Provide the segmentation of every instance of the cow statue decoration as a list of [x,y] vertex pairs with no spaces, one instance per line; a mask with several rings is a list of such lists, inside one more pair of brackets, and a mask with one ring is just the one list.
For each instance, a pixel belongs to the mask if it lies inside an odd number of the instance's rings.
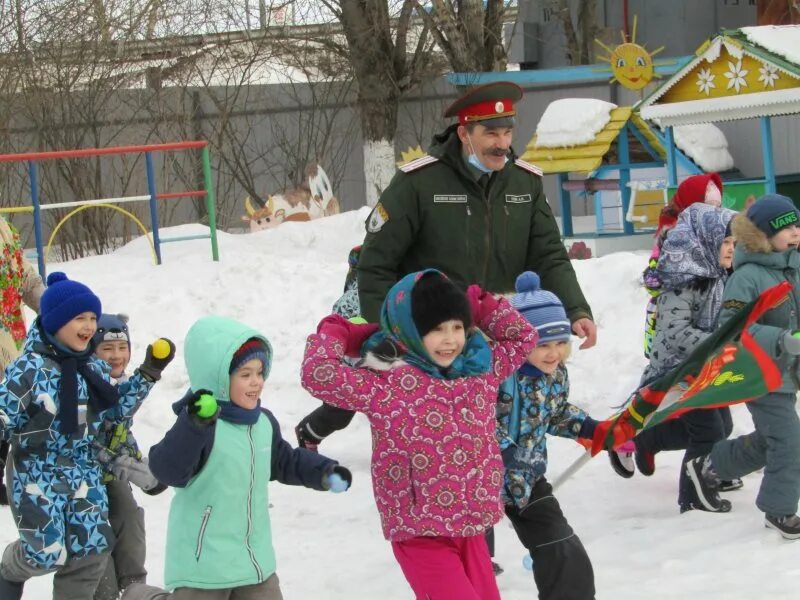
[[329,179],[322,167],[316,164],[311,164],[305,171],[306,179],[300,186],[275,195],[269,195],[266,203],[256,208],[250,197],[245,198],[245,204],[247,215],[242,216],[243,221],[249,223],[251,233],[276,227],[284,222],[302,222],[339,213],[339,204],[337,199],[333,194]]

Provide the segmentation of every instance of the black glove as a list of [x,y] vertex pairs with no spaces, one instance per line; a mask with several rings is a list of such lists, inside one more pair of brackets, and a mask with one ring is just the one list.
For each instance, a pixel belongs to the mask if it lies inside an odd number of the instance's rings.
[[210,391],[201,389],[195,392],[189,399],[187,403],[187,411],[191,418],[197,425],[206,426],[215,422],[220,411],[217,401]]
[[[336,465],[326,474],[323,480],[323,485],[326,489],[335,493],[340,493],[348,490],[352,484],[352,474],[348,469],[339,465]],[[338,476],[339,481],[334,481],[338,478],[335,478],[332,482],[331,477],[335,475]],[[347,486],[342,486],[340,482],[345,482]]]
[[[152,382],[156,382],[160,380],[162,370],[174,359],[176,348],[172,341],[166,338],[161,338],[152,344],[148,345],[145,358],[143,362],[137,371],[141,373]],[[164,341],[168,346],[168,351],[161,346]],[[157,351],[153,350],[155,345]],[[158,358],[155,354],[159,354]]]

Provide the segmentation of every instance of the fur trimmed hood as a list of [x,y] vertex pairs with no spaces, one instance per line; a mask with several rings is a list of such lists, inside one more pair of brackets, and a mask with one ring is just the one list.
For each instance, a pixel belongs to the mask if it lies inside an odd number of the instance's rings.
[[736,240],[737,244],[745,251],[749,253],[771,253],[773,250],[769,242],[767,235],[752,222],[743,212],[734,217],[731,223],[731,231]]

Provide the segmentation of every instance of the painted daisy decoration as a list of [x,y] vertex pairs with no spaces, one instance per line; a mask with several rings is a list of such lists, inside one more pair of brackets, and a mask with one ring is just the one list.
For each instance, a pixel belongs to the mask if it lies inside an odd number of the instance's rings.
[[734,88],[737,94],[739,93],[741,88],[748,86],[746,79],[749,71],[742,68],[742,63],[741,60],[736,63],[728,62],[729,70],[723,74],[729,79],[727,89]]
[[698,73],[696,83],[701,93],[705,93],[708,97],[710,94],[711,89],[716,88],[714,81],[716,75],[712,73],[710,68],[700,69]]
[[759,69],[759,76],[758,80],[762,82],[765,89],[770,87],[774,88],[775,82],[779,79],[779,75],[775,66],[765,63]]

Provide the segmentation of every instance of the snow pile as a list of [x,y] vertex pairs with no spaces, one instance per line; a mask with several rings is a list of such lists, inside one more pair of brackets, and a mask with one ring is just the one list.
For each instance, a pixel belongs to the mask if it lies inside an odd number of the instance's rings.
[[554,101],[548,105],[537,126],[536,133],[536,147],[566,147],[578,145],[589,142],[606,126],[610,119],[610,112],[618,106],[602,100],[581,98],[568,98]]
[[707,123],[703,124],[674,126],[674,137],[677,147],[697,164],[706,172],[720,172],[728,170],[734,167],[734,160],[728,149],[728,142],[723,132],[713,124]]
[[[135,418],[134,432],[145,453],[175,420],[169,405],[183,394],[189,382],[183,366],[183,343],[188,326],[202,315],[219,314],[239,319],[263,332],[271,340],[276,356],[261,402],[275,412],[285,438],[294,443],[294,424],[319,404],[299,387],[299,372],[305,339],[342,291],[349,249],[363,240],[366,209],[304,223],[285,223],[276,229],[241,235],[219,234],[221,262],[211,262],[208,239],[164,245],[164,265],[153,266],[146,239],[138,239],[112,254],[49,266],[89,285],[99,294],[107,311],[129,313],[133,347],[132,369],[142,361],[147,343],[163,334],[176,342],[179,353]],[[656,475],[623,480],[613,473],[605,456],[598,456],[556,492],[566,516],[586,547],[595,568],[598,600],[662,600],[700,597],[734,599],[791,597],[797,571],[797,547],[764,528],[761,513],[753,506],[761,474],[745,477],[745,489],[728,495],[735,508],[728,515],[692,512],[680,516],[676,502],[681,452],[658,454]],[[271,519],[281,585],[285,598],[406,600],[412,596],[388,544],[382,537],[370,483],[370,435],[367,420],[359,414],[349,428],[324,441],[320,450],[352,469],[355,483],[347,494],[334,495],[274,483],[270,485]],[[642,354],[642,329],[647,295],[638,282],[648,253],[620,253],[573,263],[599,327],[599,343],[593,350],[574,352],[570,360],[571,400],[599,419],[610,415],[637,383],[645,363]],[[525,600],[536,596],[531,574],[520,565],[524,551],[506,521],[497,525],[497,559],[507,570],[498,580],[504,600]],[[146,512],[149,581],[158,586],[163,580],[163,560],[170,491],[153,498],[135,491]],[[553,439],[548,444],[551,482],[584,451],[570,440]],[[52,577],[32,579],[25,587],[25,600],[50,598]],[[14,523],[7,506],[0,508],[0,550],[17,537]],[[735,436],[749,431],[752,427],[745,407],[734,407]],[[165,238],[206,231],[197,224],[162,230]]]
[[766,25],[740,28],[740,31],[745,34],[749,41],[764,48],[769,51],[782,57],[795,64],[800,65],[800,25]]

